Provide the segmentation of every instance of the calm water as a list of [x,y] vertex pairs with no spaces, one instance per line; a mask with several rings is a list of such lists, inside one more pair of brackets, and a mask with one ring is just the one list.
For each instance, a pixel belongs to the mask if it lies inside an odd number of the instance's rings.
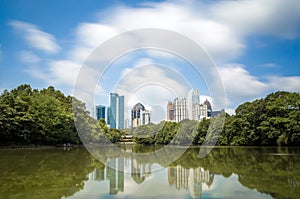
[[[83,148],[78,148],[67,150],[61,148],[43,149],[0,149],[0,198],[28,198],[32,199],[37,198],[41,199],[48,198],[52,199],[61,198],[75,199],[82,198],[94,199],[105,198],[206,198],[241,198],[245,199],[266,198],[285,198],[296,199],[300,198],[300,148],[255,148],[227,147],[215,148],[203,159],[198,158],[199,148],[188,149],[182,156],[170,165],[164,165],[169,156],[148,158],[130,156],[130,154],[115,154],[108,146],[100,150],[105,153],[106,166],[95,159]],[[154,149],[150,147],[134,147],[126,150],[145,153]],[[182,150],[182,148],[169,148],[173,151]]]

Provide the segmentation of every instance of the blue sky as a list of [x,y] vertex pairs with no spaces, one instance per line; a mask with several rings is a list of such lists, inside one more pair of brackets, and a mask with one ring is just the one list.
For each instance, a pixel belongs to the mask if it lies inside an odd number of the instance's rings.
[[[0,90],[13,88],[20,84],[28,83],[37,89],[53,85],[67,94],[72,94],[73,87],[80,68],[91,52],[108,39],[123,32],[141,28],[159,28],[175,31],[188,37],[204,48],[215,64],[218,70],[224,86],[226,97],[226,110],[231,113],[241,103],[262,97],[271,92],[282,90],[300,92],[300,2],[296,0],[286,1],[282,0],[222,1],[118,1],[78,1],[64,0],[60,1],[14,0],[2,0],[0,4],[0,65],[1,69],[0,78]],[[204,86],[204,82],[194,75],[187,64],[171,56],[159,56],[149,53],[136,53],[118,62],[118,75],[103,77],[109,79],[94,92],[96,103],[107,104],[107,93],[111,92],[110,88],[118,88],[118,82],[124,74],[136,75],[136,73],[125,73],[131,70],[140,70],[138,74],[143,74],[146,81],[151,80],[151,74],[167,81],[178,80],[175,76],[168,76],[157,64],[165,65],[179,73],[194,87],[199,88],[201,94],[206,98],[210,95],[209,90]],[[157,95],[147,96],[143,95],[147,89],[137,93],[137,100],[160,96],[161,102],[154,102],[160,106],[173,96],[164,94],[164,89],[157,89]],[[133,89],[133,83],[128,80],[135,78],[128,76],[121,83],[129,89]],[[173,84],[180,90],[182,86],[179,81]],[[147,70],[138,66],[142,65],[149,65]]]

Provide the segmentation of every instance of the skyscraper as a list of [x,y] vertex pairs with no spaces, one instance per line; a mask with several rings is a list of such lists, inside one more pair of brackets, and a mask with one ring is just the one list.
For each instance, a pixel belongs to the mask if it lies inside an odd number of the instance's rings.
[[192,117],[191,119],[199,121],[210,116],[209,114],[211,111],[211,106],[208,100],[207,100],[202,104],[200,104],[200,94],[198,90],[199,89],[193,89],[192,92],[192,103],[188,105],[191,109]]
[[173,104],[170,100],[167,105],[167,121],[175,121],[175,111],[173,105]]
[[200,104],[200,95],[198,89],[193,89],[192,94],[192,105],[199,104]]
[[110,124],[110,128],[124,129],[124,96],[120,96],[116,93],[110,93],[110,112],[109,116]]
[[173,104],[175,119],[176,122],[179,122],[185,119],[188,119],[187,104],[187,102],[185,98],[184,98],[181,100],[180,100],[177,98],[176,98],[173,103]]
[[211,117],[212,111],[212,107],[209,101],[206,99],[204,103],[202,104],[207,106],[207,111],[208,117]]
[[150,111],[146,110],[144,106],[140,103],[137,103],[133,108],[131,112],[131,115],[132,127],[136,127],[141,125],[145,125],[150,123]]
[[106,112],[106,121],[107,125],[110,125],[110,106],[108,106]]
[[201,120],[204,118],[207,118],[208,117],[208,113],[207,106],[206,104],[195,104],[194,106],[193,104],[192,113],[193,117],[191,118],[194,120],[200,121]]
[[106,107],[101,105],[97,106],[96,107],[96,119],[98,120],[102,119],[106,119],[105,114],[106,116],[106,110],[105,112]]

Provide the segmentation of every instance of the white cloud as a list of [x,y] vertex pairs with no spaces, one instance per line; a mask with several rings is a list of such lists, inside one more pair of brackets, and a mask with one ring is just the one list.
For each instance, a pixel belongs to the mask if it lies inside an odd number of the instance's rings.
[[296,92],[300,92],[300,76],[272,76],[266,77],[265,81],[261,81],[256,77],[252,75],[247,71],[243,65],[235,64],[232,64],[219,67],[218,66],[218,70],[222,79],[226,93],[226,98],[227,106],[226,111],[232,114],[234,111],[234,107],[246,101],[251,101],[257,98],[264,97],[267,93],[276,91],[280,90],[283,91]]
[[75,81],[81,67],[78,63],[70,61],[62,60],[60,61],[53,61],[49,63],[49,68],[50,74],[51,74],[55,83],[69,85],[74,85],[75,83]]
[[[68,54],[68,59],[77,60],[75,61],[83,62],[93,50],[95,48],[110,38],[125,31],[142,28],[158,28],[176,31],[189,37],[207,50],[207,51],[212,58],[217,61],[223,61],[240,55],[245,47],[242,39],[231,30],[228,26],[204,17],[205,9],[195,10],[192,4],[188,6],[181,2],[163,2],[157,3],[146,4],[145,7],[134,8],[122,6],[117,7],[105,12],[97,22],[91,23],[87,22],[79,24],[75,32],[75,36],[73,49]],[[202,16],[198,14],[202,12]]]
[[259,65],[267,68],[274,68],[279,66],[275,63],[265,63],[263,64]]
[[[72,87],[82,64],[93,51],[97,47],[112,37],[124,31],[141,28],[159,28],[172,30],[187,36],[202,46],[216,63],[226,63],[242,54],[246,46],[247,35],[261,34],[289,38],[296,37],[300,26],[300,5],[297,0],[291,0],[287,2],[280,0],[269,1],[265,0],[239,1],[229,0],[231,1],[217,1],[206,4],[195,1],[171,1],[155,3],[147,3],[135,8],[123,6],[116,7],[102,13],[98,21],[81,23],[76,27],[71,49],[66,52],[66,56],[59,60],[53,60],[48,63],[49,68],[40,70],[31,70],[32,74],[54,84],[63,84]],[[171,76],[163,69],[152,64],[146,59],[143,63],[137,63],[136,67],[123,68],[122,77],[116,90],[122,94],[128,94],[132,97],[132,101],[145,100],[162,106],[165,102],[174,97],[169,87],[179,96],[184,96],[188,89],[189,85],[178,81],[179,76]],[[227,64],[218,68],[226,90],[228,110],[232,111],[233,106],[242,102],[251,100],[263,95],[268,91],[274,89],[297,91],[299,83],[299,77],[269,77],[266,82],[262,82],[256,77],[250,74],[243,65],[235,64]],[[31,46],[49,53],[57,53],[60,48],[56,43],[54,36],[41,30],[35,25],[19,21],[12,21],[11,25],[24,33],[24,37]],[[90,85],[97,72],[90,71],[90,75],[84,84],[86,87],[95,88],[95,85]],[[142,42],[135,38],[129,39],[126,45],[130,46],[135,42]],[[99,55],[98,59],[108,56],[112,51]],[[273,63],[267,63],[263,66],[274,67]],[[148,67],[137,67],[147,63]],[[97,86],[98,91],[104,91],[101,87]],[[161,80],[168,88],[162,86]],[[122,46],[116,46],[112,48],[122,48]],[[137,89],[135,95],[131,94]],[[90,88],[89,92],[95,93]]]
[[30,51],[21,51],[20,54],[20,58],[22,62],[32,64],[37,63],[41,61],[41,58],[32,52]]
[[291,92],[300,92],[300,76],[293,76],[285,77],[275,76],[271,76],[273,77],[268,77],[269,87],[272,90],[290,91]]
[[47,53],[53,54],[58,52],[60,48],[58,44],[57,44],[54,36],[53,35],[46,32],[40,30],[36,25],[21,21],[12,21],[11,20],[10,25],[19,31],[22,35],[27,43],[32,47],[36,49],[41,50]]
[[287,1],[277,0],[262,0],[240,1],[232,1],[220,1],[216,3],[211,5],[210,9],[213,14],[214,19],[222,23],[229,25],[236,32],[240,34],[246,35],[261,34],[277,36],[287,38],[292,38],[296,37],[299,32],[300,22],[300,4],[298,0],[291,0]]
[[221,78],[223,82],[227,99],[227,105],[232,106],[232,105],[242,101],[242,102],[246,100],[251,100],[257,97],[262,95],[267,89],[267,85],[264,83],[258,80],[257,77],[251,75],[244,67],[244,66],[237,64],[233,64],[229,65],[226,65],[218,68]]
[[[158,66],[153,64],[147,65],[142,64],[129,70],[125,69],[126,71],[118,83],[114,91],[122,95],[126,95],[125,102],[125,110],[128,110],[133,107],[136,103],[140,102],[145,105],[149,109],[153,108],[156,110],[160,109],[165,110],[168,101],[178,97],[182,98],[187,96],[188,91],[191,89],[188,83],[181,74],[178,73],[172,69],[164,66]],[[152,61],[146,60],[141,60],[136,63],[147,63]],[[166,117],[164,115],[160,115],[161,119]]]

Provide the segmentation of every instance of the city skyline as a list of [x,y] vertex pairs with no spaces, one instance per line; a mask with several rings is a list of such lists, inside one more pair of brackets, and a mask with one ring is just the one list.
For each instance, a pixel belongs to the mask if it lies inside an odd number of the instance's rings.
[[[110,93],[110,98],[109,105],[96,105],[95,107],[93,116],[98,120],[105,119],[107,126],[111,128],[116,128],[120,129],[129,128],[134,128],[143,125],[154,123],[158,123],[162,121],[170,121],[179,123],[183,120],[187,119],[191,120],[200,121],[205,118],[215,117],[224,112],[224,109],[217,111],[213,111],[211,103],[206,99],[202,104],[200,98],[200,93],[198,89],[191,89],[186,98],[184,96],[181,100],[177,97],[172,101],[167,101],[167,106],[165,110],[165,114],[164,119],[159,121],[153,122],[152,120],[153,112],[145,108],[145,107],[141,102],[137,102],[133,107],[127,106],[124,103],[126,96],[121,96],[117,93]],[[129,108],[130,112],[126,111],[124,107]],[[123,111],[123,114],[120,113]]]

